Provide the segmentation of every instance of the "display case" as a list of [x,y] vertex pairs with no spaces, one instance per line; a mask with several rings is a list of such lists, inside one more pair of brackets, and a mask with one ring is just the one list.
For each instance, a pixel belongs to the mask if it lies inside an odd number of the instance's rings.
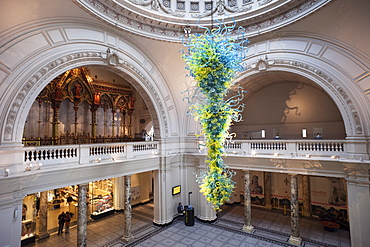
[[30,194],[32,195],[28,195],[23,199],[22,210],[22,219],[21,240],[21,246],[29,245],[30,244],[35,242],[36,236],[36,204],[37,196],[34,194]]
[[113,196],[112,189],[113,191],[113,183],[112,179],[105,179],[107,180],[102,180],[90,183],[89,186],[89,196],[90,202],[91,218],[93,219],[97,219],[114,213]]

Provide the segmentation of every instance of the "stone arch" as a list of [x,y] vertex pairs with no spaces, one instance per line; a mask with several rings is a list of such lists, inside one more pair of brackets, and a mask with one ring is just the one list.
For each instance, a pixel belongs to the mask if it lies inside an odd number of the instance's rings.
[[[34,100],[48,82],[67,70],[78,67],[87,66],[97,66],[111,71],[121,76],[134,86],[144,99],[145,98],[155,126],[156,137],[165,138],[170,132],[170,128],[163,93],[167,98],[167,102],[170,94],[165,88],[166,83],[152,61],[128,41],[123,41],[121,36],[111,36],[114,34],[109,33],[110,38],[115,38],[130,45],[131,49],[134,54],[129,54],[120,47],[116,47],[115,52],[115,60],[119,64],[112,65],[111,60],[107,60],[107,48],[108,44],[86,41],[82,34],[74,33],[74,38],[67,43],[58,41],[58,45],[46,45],[41,49],[30,49],[34,52],[23,57],[19,55],[19,60],[14,62],[2,84],[5,93],[1,102],[0,101],[3,116],[0,120],[0,141],[2,145],[7,144],[20,144],[26,116]],[[43,34],[43,30],[37,31],[26,33],[19,40],[19,45],[24,44],[30,36],[35,36],[35,33]],[[13,60],[11,52],[1,54],[2,61]],[[102,40],[107,40],[108,32],[99,30],[92,30],[95,32],[101,32]],[[140,53],[141,62],[131,58]],[[57,30],[71,28],[67,26],[53,28]],[[90,31],[93,27],[84,27],[85,33]],[[89,44],[87,49],[80,43]],[[38,38],[43,39],[44,35],[39,35]],[[16,47],[18,43],[10,45]],[[158,75],[154,78],[151,74]],[[160,90],[157,85],[161,85]],[[150,71],[146,68],[151,67]]]
[[[370,127],[367,121],[370,116],[370,108],[368,104],[367,91],[370,86],[366,81],[366,75],[370,73],[369,62],[370,58],[355,49],[323,37],[313,37],[306,34],[295,34],[284,33],[279,39],[265,40],[249,45],[249,50],[245,61],[246,66],[246,70],[235,80],[235,84],[238,85],[247,79],[259,73],[278,71],[299,75],[313,82],[319,86],[330,96],[337,106],[342,116],[346,131],[347,139],[366,138],[370,133]],[[199,133],[201,127],[192,121],[192,116],[188,116],[187,134]],[[243,89],[249,92],[249,87]]]

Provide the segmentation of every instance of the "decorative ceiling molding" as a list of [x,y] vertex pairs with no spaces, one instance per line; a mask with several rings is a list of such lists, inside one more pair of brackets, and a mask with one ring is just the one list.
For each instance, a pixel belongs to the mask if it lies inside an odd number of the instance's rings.
[[[183,34],[184,27],[188,25],[191,27],[193,32],[204,32],[197,28],[197,23],[204,26],[210,26],[210,18],[198,19],[201,17],[209,16],[213,12],[217,12],[221,17],[225,17],[225,23],[231,23],[233,18],[238,24],[246,29],[247,36],[251,37],[278,29],[301,19],[334,0],[253,0],[235,1],[218,0],[214,8],[212,6],[208,11],[205,6],[203,12],[199,9],[198,13],[194,13],[191,9],[190,1],[176,1],[190,6],[188,10],[180,11],[170,4],[175,0],[132,0],[128,1],[120,0],[72,0],[79,6],[94,16],[113,26],[118,29],[128,31],[135,34],[159,40],[175,42],[181,42],[180,38]],[[185,17],[181,15],[185,12]]]
[[[186,14],[178,11],[174,11],[169,8],[163,4],[160,0],[129,0],[134,4],[140,5],[142,6],[146,6],[151,5],[151,9],[154,11],[158,11],[161,10],[165,13],[176,17],[184,17],[185,15]],[[168,3],[170,1],[163,1],[164,3]]]
[[218,0],[215,5],[215,6],[212,10],[208,11],[204,11],[203,13],[199,14],[191,14],[191,17],[196,18],[201,18],[215,14],[217,11],[217,15],[226,15],[230,14],[241,13],[246,12],[252,9],[252,5],[244,6],[240,7],[236,6],[230,6],[225,3],[225,0]]

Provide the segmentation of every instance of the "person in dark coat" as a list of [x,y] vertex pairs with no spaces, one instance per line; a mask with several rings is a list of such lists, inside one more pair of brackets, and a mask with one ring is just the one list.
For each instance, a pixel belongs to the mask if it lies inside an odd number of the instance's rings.
[[63,211],[58,217],[58,225],[59,225],[58,230],[58,234],[59,236],[62,232],[63,234],[63,229],[65,221],[65,214]]
[[72,216],[72,213],[68,212],[66,212],[65,215],[65,233],[69,233],[69,229]]
[[177,208],[178,212],[179,215],[183,215],[184,209],[183,205],[180,203],[182,202],[180,202]]

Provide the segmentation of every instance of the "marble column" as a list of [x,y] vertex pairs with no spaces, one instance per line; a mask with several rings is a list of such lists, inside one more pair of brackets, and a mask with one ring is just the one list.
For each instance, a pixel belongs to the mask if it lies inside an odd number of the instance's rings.
[[265,203],[264,207],[270,210],[272,209],[272,202],[271,204],[272,194],[271,177],[271,172],[264,172],[264,189],[265,195],[264,193],[265,199]]
[[39,232],[38,237],[39,235],[39,241],[49,237],[50,235],[47,230],[48,209],[48,199],[47,201],[48,192],[46,191],[44,191],[40,193],[39,204],[40,204],[39,209]]
[[126,243],[128,243],[134,240],[134,237],[131,232],[132,215],[131,204],[131,175],[128,175],[124,176],[124,190],[125,194],[124,195],[124,218],[123,235],[122,240]]
[[290,174],[291,178],[291,201],[290,199],[291,207],[291,235],[289,239],[289,243],[294,244],[299,246],[300,245],[302,241],[301,237],[299,237],[299,214],[298,193],[298,175],[296,174]]
[[242,229],[244,231],[249,232],[253,232],[254,228],[251,223],[251,202],[250,183],[250,175],[249,170],[243,170],[244,174],[244,225]]
[[78,187],[78,211],[77,232],[77,245],[78,247],[82,247],[86,246],[87,236],[87,205],[86,201],[87,195],[87,190],[88,184],[79,184]]
[[302,213],[304,217],[310,217],[311,208],[310,195],[309,177],[310,176],[304,175],[302,177],[303,195],[303,208]]

